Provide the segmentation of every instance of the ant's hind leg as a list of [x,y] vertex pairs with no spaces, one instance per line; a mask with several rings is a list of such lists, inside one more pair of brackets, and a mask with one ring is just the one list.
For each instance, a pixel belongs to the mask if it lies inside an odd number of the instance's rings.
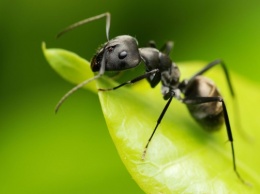
[[212,68],[217,65],[221,65],[222,68],[224,72],[227,82],[230,92],[233,98],[235,96],[233,86],[232,86],[230,77],[226,66],[222,59],[217,59],[213,61],[207,65],[199,71],[192,76],[188,81],[187,79],[188,83],[187,87],[188,87],[190,82],[191,84],[195,78],[200,75],[201,75],[206,72]]
[[220,102],[222,103],[223,113],[224,120],[226,128],[228,139],[231,145],[232,158],[233,164],[233,169],[236,174],[238,178],[243,184],[250,185],[250,184],[245,181],[240,175],[237,169],[236,163],[235,152],[233,141],[233,137],[229,119],[227,109],[224,100],[220,97],[188,97],[184,99],[183,100],[182,102],[188,105],[196,105],[211,102]]

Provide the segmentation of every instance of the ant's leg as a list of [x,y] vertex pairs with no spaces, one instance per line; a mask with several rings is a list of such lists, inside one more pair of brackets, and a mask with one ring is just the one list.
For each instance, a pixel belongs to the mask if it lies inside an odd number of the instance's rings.
[[147,45],[148,47],[157,48],[156,44],[154,40],[150,40]]
[[160,50],[160,51],[168,56],[169,56],[170,53],[174,45],[175,44],[171,41],[167,41]]
[[159,69],[155,69],[151,71],[146,73],[131,80],[123,83],[117,86],[112,88],[108,88],[104,89],[100,88],[97,90],[102,91],[108,91],[115,90],[123,86],[130,84],[132,84],[139,81],[152,75],[153,74],[157,73],[158,71],[159,73]]
[[[172,41],[167,41],[162,47],[160,50],[160,51],[168,56],[169,56],[170,51],[172,50],[173,46],[174,45]],[[152,40],[148,42],[148,46],[153,48],[157,48],[155,41]]]
[[218,59],[213,61],[203,68],[198,72],[192,76],[188,81],[187,79],[187,83],[188,83],[186,88],[188,88],[190,83],[192,83],[195,78],[200,75],[201,75],[212,68],[213,67],[217,65],[221,65],[221,66],[224,71],[225,76],[227,81],[230,92],[233,98],[235,96],[234,91],[232,86],[230,77],[227,69],[225,63],[220,59]]
[[183,99],[183,103],[188,104],[195,104],[193,105],[199,104],[211,102],[220,102],[222,103],[224,119],[227,133],[228,139],[231,144],[232,157],[233,163],[233,168],[237,176],[240,180],[242,182],[245,184],[249,184],[248,183],[244,181],[237,170],[235,156],[235,151],[233,143],[233,139],[232,132],[229,120],[227,109],[223,99],[220,97],[198,97],[190,98],[191,97]]
[[157,127],[158,127],[166,112],[172,100],[175,95],[174,93],[173,93],[167,102],[157,121],[157,123],[149,139],[148,140],[143,152],[142,156],[142,160],[144,160],[146,155],[146,154],[149,144],[151,141],[157,129]]
[[224,72],[228,85],[231,95],[234,99],[233,104],[234,102],[234,110],[237,122],[236,124],[239,132],[241,133],[243,137],[247,139],[251,139],[251,137],[244,131],[241,123],[240,114],[239,105],[236,98],[235,99],[235,94],[231,81],[227,68],[225,64],[221,59],[218,59],[213,61],[203,68],[198,72],[192,76],[189,80],[186,80],[185,87],[186,88],[190,87],[189,86],[197,76],[201,75],[212,68],[213,67],[217,65],[221,65],[221,66],[224,71]]

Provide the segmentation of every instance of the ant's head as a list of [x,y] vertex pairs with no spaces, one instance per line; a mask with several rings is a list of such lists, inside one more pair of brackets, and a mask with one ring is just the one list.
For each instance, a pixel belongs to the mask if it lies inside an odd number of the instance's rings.
[[118,36],[113,39],[109,40],[97,53],[93,58],[91,62],[91,68],[93,72],[98,71],[99,71],[102,63],[103,61],[105,64],[105,70],[108,71],[118,71],[127,69],[135,67],[140,63],[141,59],[138,48],[138,43],[136,39],[130,36],[126,35],[121,35],[123,36]]
[[132,37],[127,35],[119,36],[109,41],[110,17],[110,13],[107,12],[78,22],[71,25],[66,28],[59,33],[58,33],[57,37],[61,36],[65,33],[76,28],[85,24],[99,19],[105,17],[106,19],[106,32],[107,42],[97,53],[93,58],[91,64],[91,68],[93,72],[98,71],[100,72],[93,77],[86,80],[82,82],[73,88],[64,95],[58,103],[55,109],[56,113],[62,104],[70,95],[83,86],[99,78],[107,71],[119,71],[135,67],[140,63],[141,59],[138,48],[138,44],[136,39]]

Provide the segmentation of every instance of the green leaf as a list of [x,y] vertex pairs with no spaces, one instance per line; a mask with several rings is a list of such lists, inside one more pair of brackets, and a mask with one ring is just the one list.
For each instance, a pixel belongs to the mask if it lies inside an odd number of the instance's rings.
[[[42,44],[42,49],[45,57],[52,68],[62,77],[66,80],[72,83],[76,84],[80,83],[90,77],[93,76],[93,72],[90,71],[89,64],[86,60],[78,56],[77,54],[67,51],[63,49],[48,49],[47,51],[46,46],[44,42]],[[97,92],[95,84],[91,83],[85,88],[95,92]]]
[[[231,122],[238,170],[243,178],[252,184],[251,188],[240,182],[233,170],[230,145],[228,141],[224,125],[221,131],[213,133],[204,132],[190,116],[185,106],[177,101],[173,101],[155,134],[148,148],[145,160],[141,159],[144,148],[155,126],[157,120],[166,102],[162,98],[159,86],[153,89],[144,81],[109,92],[98,92],[104,115],[109,131],[121,158],[129,172],[140,187],[147,193],[260,193],[260,171],[258,153],[260,149],[260,143],[253,140],[255,136],[260,136],[259,123],[255,117],[257,109],[255,109],[260,97],[259,86],[252,82],[231,72],[231,76],[236,93],[236,102],[231,97],[221,68],[216,67],[205,75],[214,80],[220,88],[226,102]],[[43,51],[49,63],[61,76],[74,83],[94,76],[89,67],[89,63],[73,53],[59,49],[46,49],[43,44]],[[177,63],[184,77],[189,77],[207,63],[199,62],[187,62]],[[104,76],[97,81],[98,88],[109,88],[119,84],[110,77]],[[91,84],[84,87],[96,92]],[[132,79],[137,75],[133,74]]]

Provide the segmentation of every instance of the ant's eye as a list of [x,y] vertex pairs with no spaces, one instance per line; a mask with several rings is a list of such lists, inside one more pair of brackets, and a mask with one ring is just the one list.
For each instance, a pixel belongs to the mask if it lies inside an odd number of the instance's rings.
[[123,51],[118,54],[119,59],[123,59],[127,56],[127,52],[125,51]]

